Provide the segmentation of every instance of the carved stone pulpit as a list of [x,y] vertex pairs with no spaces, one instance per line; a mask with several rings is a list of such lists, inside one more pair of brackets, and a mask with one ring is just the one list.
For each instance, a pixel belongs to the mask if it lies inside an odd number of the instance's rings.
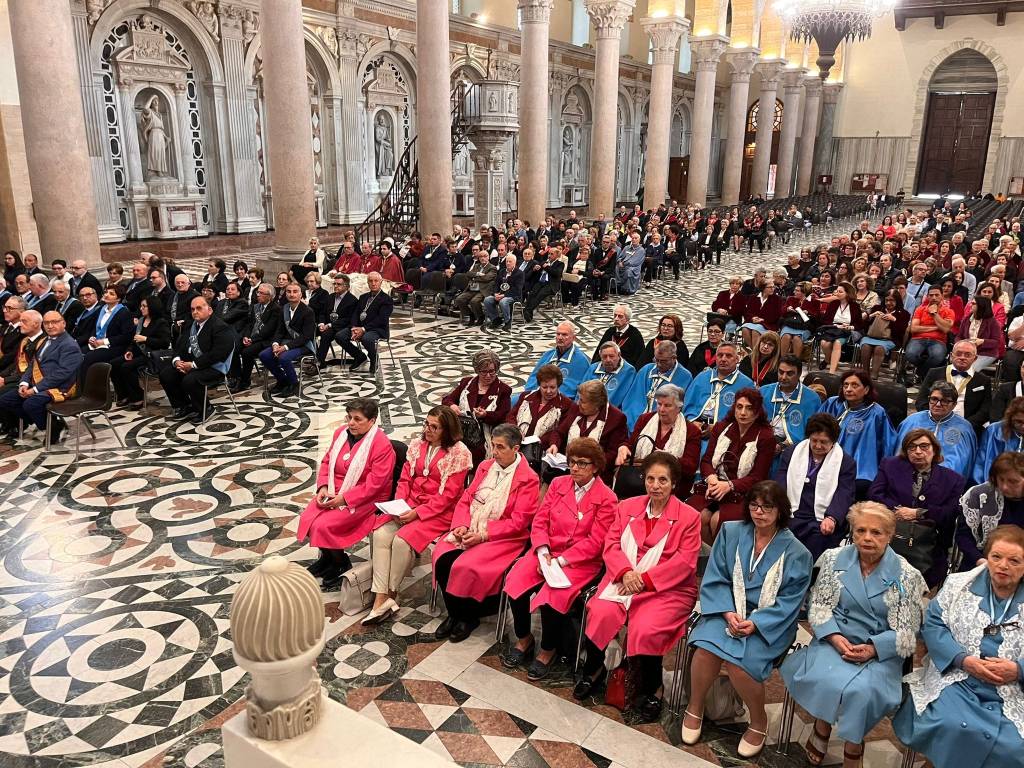
[[468,93],[465,104],[465,116],[468,126],[468,134],[473,145],[470,154],[473,165],[474,219],[477,228],[483,225],[499,226],[509,206],[505,196],[506,143],[519,131],[518,107],[519,83],[512,80],[485,80],[476,84]]

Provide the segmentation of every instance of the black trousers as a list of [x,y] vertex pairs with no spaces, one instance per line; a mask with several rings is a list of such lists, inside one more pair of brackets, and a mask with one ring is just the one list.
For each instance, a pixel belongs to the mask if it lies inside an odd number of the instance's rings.
[[335,341],[342,342],[342,332],[350,330],[348,327],[335,329],[333,326],[329,326],[326,330],[319,334],[319,339],[317,345],[317,357],[320,364],[322,365],[326,362],[327,356],[330,351],[332,343]]
[[234,378],[238,378],[242,383],[250,383],[253,367],[258,356],[262,351],[271,346],[269,343],[261,342],[254,342],[247,346],[239,345],[239,354],[234,357],[231,374]]
[[[545,651],[556,651],[559,644],[568,634],[572,624],[568,616],[557,611],[548,605],[544,605],[539,608],[541,619],[541,631],[540,648]],[[531,633],[531,614],[529,605],[532,598],[539,590],[541,585],[535,587],[517,598],[509,601],[513,617],[513,626],[517,638],[523,638]]]
[[140,382],[141,371],[149,364],[149,359],[144,356],[134,357],[129,361],[122,356],[111,361],[111,380],[118,399],[126,399],[134,403],[144,400],[144,395]]
[[665,252],[664,259],[665,263],[672,269],[674,277],[678,280],[680,269],[680,264],[682,261],[682,257],[676,252],[671,252],[673,253]]
[[224,377],[214,368],[194,369],[185,374],[180,373],[173,365],[167,365],[161,370],[159,378],[164,389],[173,407],[178,408],[191,407],[196,413],[202,413],[204,404],[204,386],[216,384]]
[[[662,672],[663,656],[649,655],[636,655],[626,660],[638,668],[639,675],[639,689],[638,693],[642,696],[655,696],[658,690],[662,685],[663,676]],[[597,647],[589,638],[585,638],[586,660],[582,670],[583,676],[592,677],[604,666],[604,650]]]
[[527,297],[524,306],[525,311],[532,314],[547,298],[554,295],[559,289],[558,283],[549,279],[547,282],[537,284]]
[[583,291],[588,289],[589,283],[589,278],[584,278],[575,283],[563,281],[561,287],[563,303],[567,305],[577,306],[582,295]]
[[764,234],[758,234],[748,233],[747,237],[748,247],[748,253],[752,253],[754,242],[756,241],[760,252],[763,253],[765,236]]
[[453,622],[471,623],[477,621],[482,617],[496,612],[499,601],[499,594],[490,595],[482,601],[452,595],[447,592],[447,586],[453,566],[458,557],[464,554],[464,550],[457,549],[448,552],[439,557],[434,565],[434,575],[442,591],[446,608],[449,616]]

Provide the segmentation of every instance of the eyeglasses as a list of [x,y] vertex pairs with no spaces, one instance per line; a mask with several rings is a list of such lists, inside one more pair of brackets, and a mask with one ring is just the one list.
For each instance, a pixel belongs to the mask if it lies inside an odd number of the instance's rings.
[[773,512],[777,510],[776,506],[764,504],[759,502],[752,502],[748,504],[748,509],[753,512],[754,511],[759,511],[768,513]]
[[567,462],[568,466],[572,467],[585,468],[583,469],[593,466],[594,462],[586,460],[570,458]]
[[478,371],[479,375],[496,375],[497,371],[498,370],[491,368],[487,369],[482,369]]
[[908,451],[923,451],[932,449],[933,445],[929,442],[924,443],[912,444],[908,447]]
[[934,405],[952,404],[954,401],[950,399],[947,399],[935,397],[929,397],[928,403]]

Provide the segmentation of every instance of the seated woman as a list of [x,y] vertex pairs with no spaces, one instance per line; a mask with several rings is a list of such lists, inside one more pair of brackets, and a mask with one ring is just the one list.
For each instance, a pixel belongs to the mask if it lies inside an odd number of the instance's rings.
[[603,555],[605,574],[594,596],[589,603],[585,634],[586,659],[572,697],[582,700],[604,689],[607,673],[604,650],[628,620],[625,656],[639,665],[640,681],[637,699],[632,703],[645,722],[655,722],[660,716],[662,703],[657,693],[662,684],[662,658],[683,635],[687,616],[691,613],[697,598],[696,568],[700,545],[700,518],[696,511],[673,496],[673,488],[679,477],[679,465],[675,456],[656,450],[647,457],[642,466],[647,494],[620,502],[615,519],[607,535]]
[[865,317],[865,334],[860,341],[860,366],[869,371],[872,378],[876,379],[881,369],[881,365],[886,355],[902,347],[911,316],[903,307],[903,302],[898,290],[893,288],[886,291],[882,303],[873,307]]
[[978,768],[1009,768],[1019,766],[1024,746],[1024,716],[1021,709],[1021,624],[1024,620],[1024,529],[1006,524],[992,531],[984,548],[985,561],[968,572],[951,576],[926,611],[922,634],[928,653],[923,665],[909,677],[910,694],[893,720],[894,732],[903,744],[927,757],[935,768],[949,768],[969,764]]
[[738,746],[739,757],[750,759],[763,751],[769,718],[765,709],[765,682],[779,659],[795,640],[799,610],[811,579],[812,556],[787,527],[791,509],[785,490],[773,481],[762,481],[750,488],[743,520],[725,523],[714,543],[700,589],[700,620],[691,632],[690,645],[696,648],[690,665],[691,691],[682,726],[682,742],[692,746],[700,739],[706,695],[723,667],[750,714],[749,725]]
[[461,441],[461,426],[454,412],[445,406],[436,406],[427,413],[421,435],[411,440],[393,499],[405,501],[410,509],[399,516],[384,514],[376,516],[372,539],[372,587],[375,597],[371,611],[362,621],[363,625],[374,624],[398,612],[400,607],[396,599],[400,585],[410,570],[417,554],[422,553],[428,545],[450,530],[455,506],[465,487],[467,476],[473,465],[472,455]]
[[838,546],[845,534],[847,513],[855,498],[856,465],[852,457],[845,453],[838,443],[840,427],[835,418],[827,414],[817,413],[806,422],[806,439],[788,448],[782,455],[774,480],[785,488],[794,515],[789,528],[810,552],[815,562],[825,550]]
[[681,319],[677,314],[663,315],[659,322],[658,333],[648,341],[636,367],[638,371],[644,365],[654,362],[654,350],[659,342],[667,340],[676,344],[677,350],[677,358],[685,363],[689,358],[689,353],[683,335],[683,324]]
[[376,503],[388,500],[391,494],[396,456],[391,442],[377,424],[379,409],[376,401],[366,398],[357,398],[346,403],[347,424],[334,433],[331,445],[321,462],[317,480],[316,495],[301,514],[296,538],[320,549],[320,557],[307,568],[313,576],[322,578],[324,590],[331,591],[340,586],[342,574],[351,568],[351,561],[344,549],[366,537],[374,527]]
[[[1024,452],[1024,396],[1012,398],[1005,407],[1000,421],[995,421],[985,428],[975,462],[971,479],[974,484],[982,484],[989,476],[990,468],[998,456],[1006,451]],[[1017,387],[1021,386],[1018,381]]]
[[739,370],[752,379],[756,386],[761,386],[777,382],[778,378],[777,370],[781,352],[781,340],[779,334],[774,331],[768,331],[762,335],[750,354],[744,357],[739,364]]
[[793,291],[793,295],[786,300],[780,322],[780,345],[781,355],[791,354],[802,357],[804,344],[813,337],[813,329],[821,310],[821,305],[813,294],[813,285],[805,281],[797,283]]
[[871,482],[876,476],[881,459],[895,453],[896,433],[884,408],[879,404],[873,382],[867,372],[854,369],[843,374],[840,380],[840,394],[829,398],[823,402],[820,410],[835,417],[841,426],[839,442],[845,452],[854,458],[857,466],[857,500],[865,500]]
[[435,632],[437,641],[449,638],[456,643],[465,640],[479,624],[480,617],[496,607],[504,573],[522,553],[528,542],[531,523],[537,510],[539,487],[538,477],[520,455],[521,433],[512,425],[500,424],[492,432],[493,458],[481,462],[470,485],[463,493],[455,509],[450,530],[437,544],[433,552],[433,572],[435,583],[442,591],[448,615]]
[[[596,441],[590,438],[577,438],[567,448],[569,475],[555,478],[549,487],[533,522],[530,533],[531,549],[513,566],[506,579],[505,592],[509,597],[517,642],[502,655],[502,663],[509,668],[520,667],[533,654],[534,658],[526,672],[530,680],[546,678],[560,643],[571,633],[569,614],[581,592],[596,579],[601,570],[605,537],[615,517],[616,497],[599,476],[604,468],[604,452]],[[541,557],[549,565],[556,561],[571,584],[566,587],[552,588],[541,572]],[[540,610],[541,634],[539,649],[531,630],[531,612]]]
[[701,440],[700,427],[687,421],[682,413],[683,391],[675,385],[669,384],[660,387],[655,394],[657,410],[640,416],[628,443],[620,446],[616,460],[617,472],[615,486],[615,493],[619,499],[642,495],[644,491],[642,475],[638,477],[622,468],[638,467],[636,472],[639,476],[639,466],[652,451],[664,451],[677,457],[680,469],[680,479],[674,492],[682,500],[689,496],[699,461]]
[[558,424],[541,436],[541,442],[548,454],[562,453],[569,442],[579,437],[591,437],[599,443],[605,453],[606,463],[603,479],[610,482],[619,447],[625,443],[628,437],[626,418],[621,411],[608,403],[606,389],[600,381],[592,380],[581,383],[578,388],[578,402],[571,405]]
[[170,327],[164,315],[163,306],[159,299],[147,297],[139,301],[140,317],[135,326],[135,333],[131,344],[121,357],[111,359],[111,379],[117,398],[117,406],[139,411],[143,407],[144,395],[139,378],[143,369],[151,365],[149,352],[167,349],[170,345]]
[[980,295],[973,303],[970,314],[964,316],[955,337],[955,341],[967,340],[973,342],[978,350],[978,357],[972,367],[976,370],[981,371],[996,363],[1005,354],[1005,342],[1002,328],[993,317],[992,301]]
[[823,362],[827,362],[829,373],[836,373],[841,357],[842,347],[852,339],[854,333],[860,330],[862,321],[860,308],[855,299],[853,286],[846,281],[837,285],[833,295],[835,299],[827,304],[821,319],[822,325],[816,332],[821,344],[821,353]]
[[964,489],[964,478],[956,472],[942,465],[943,457],[940,443],[933,432],[927,429],[917,428],[909,431],[903,438],[899,455],[883,459],[877,476],[871,485],[868,494],[870,500],[879,502],[894,512],[898,521],[920,524],[934,529],[936,538],[929,562],[921,560],[901,537],[895,540],[892,547],[922,572],[929,587],[933,588],[941,583],[948,569],[948,552],[952,544],[959,506],[958,500]]
[[927,587],[920,573],[888,547],[895,530],[895,515],[876,501],[855,504],[848,515],[853,544],[827,551],[818,561],[819,575],[811,591],[808,617],[814,637],[808,646],[789,655],[780,669],[784,683],[796,702],[814,718],[813,729],[805,745],[808,760],[814,767],[823,763],[833,725],[838,724],[838,734],[845,742],[843,768],[858,768],[862,764],[864,736],[887,714],[899,706],[902,697],[901,670],[904,659],[914,654],[917,632],[921,623],[921,599]]
[[772,463],[775,457],[775,435],[765,413],[761,392],[752,388],[743,388],[736,395],[733,405],[724,418],[712,427],[709,442],[699,466],[704,480],[696,485],[687,503],[702,514],[702,537],[710,546],[722,522],[742,519],[746,495],[754,484],[769,478]]
[[756,347],[760,336],[770,330],[777,331],[779,327],[779,321],[782,315],[783,300],[780,296],[776,295],[774,282],[767,279],[758,294],[746,298],[743,304],[742,317],[743,322],[740,326],[743,342],[747,347],[752,349]]
[[[536,390],[522,393],[507,417],[506,422],[517,426],[525,439],[534,437],[539,438],[555,427],[572,406],[574,402],[559,391],[564,379],[563,372],[557,365],[549,364],[539,368],[536,375],[538,386]],[[522,454],[538,474],[541,470],[541,448],[538,442],[522,446]]]
[[724,340],[726,325],[725,320],[712,320],[707,323],[707,339],[696,346],[690,356],[686,366],[691,373],[695,377],[707,368],[715,366],[717,346]]
[[483,350],[473,355],[472,364],[475,376],[462,378],[456,387],[442,399],[442,404],[452,409],[456,415],[475,418],[479,423],[483,436],[483,443],[471,447],[474,463],[479,463],[489,453],[490,433],[494,426],[505,421],[511,408],[511,387],[499,379],[500,359],[496,354],[488,350]]
[[998,456],[992,464],[988,476],[988,482],[969,488],[960,500],[961,514],[957,521],[956,543],[962,555],[960,570],[966,571],[984,563],[983,551],[991,531],[998,526],[1011,524],[1024,527],[1024,453],[1009,451]]

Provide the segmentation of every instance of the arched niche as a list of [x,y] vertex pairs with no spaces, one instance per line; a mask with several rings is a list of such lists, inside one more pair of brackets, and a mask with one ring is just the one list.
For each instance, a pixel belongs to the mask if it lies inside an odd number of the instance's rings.
[[562,202],[566,205],[581,205],[587,203],[588,195],[590,146],[593,115],[591,98],[578,82],[567,89],[559,111],[560,134],[559,155],[559,176],[562,193]]

